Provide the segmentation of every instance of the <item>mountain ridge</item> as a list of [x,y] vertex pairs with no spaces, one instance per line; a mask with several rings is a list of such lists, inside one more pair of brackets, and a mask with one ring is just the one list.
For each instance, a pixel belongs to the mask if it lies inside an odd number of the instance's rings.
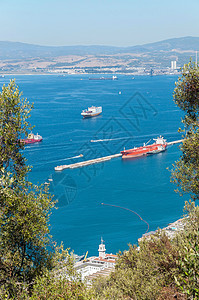
[[122,53],[138,53],[162,51],[170,51],[174,50],[189,51],[197,51],[199,48],[199,37],[185,36],[187,37],[174,38],[158,41],[156,42],[139,45],[123,47],[116,46],[102,45],[82,45],[60,46],[49,46],[32,44],[20,42],[0,41],[0,59],[14,59],[37,57],[51,57],[69,55],[112,55]]

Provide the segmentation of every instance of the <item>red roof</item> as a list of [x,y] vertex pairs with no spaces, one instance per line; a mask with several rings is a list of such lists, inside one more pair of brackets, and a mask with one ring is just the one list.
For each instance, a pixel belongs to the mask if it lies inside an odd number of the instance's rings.
[[117,255],[111,254],[106,254],[106,257],[110,257],[117,258]]
[[110,259],[99,257],[97,257],[93,260],[96,261],[100,261],[107,262],[111,262],[115,263],[115,259]]

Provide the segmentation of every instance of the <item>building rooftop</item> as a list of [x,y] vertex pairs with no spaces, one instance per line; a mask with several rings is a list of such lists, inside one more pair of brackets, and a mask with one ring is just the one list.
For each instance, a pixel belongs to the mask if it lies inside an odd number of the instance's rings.
[[87,280],[91,281],[91,280],[95,279],[100,276],[101,276],[105,277],[110,275],[110,274],[113,270],[113,268],[106,268],[102,270],[95,273],[91,275],[87,276]]

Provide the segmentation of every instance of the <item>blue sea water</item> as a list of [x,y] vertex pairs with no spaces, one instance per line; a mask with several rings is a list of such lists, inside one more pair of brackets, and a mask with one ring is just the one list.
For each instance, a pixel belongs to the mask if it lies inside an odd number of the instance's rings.
[[[172,100],[172,95],[177,77],[173,76],[138,76],[134,79],[130,76],[119,75],[118,80],[90,80],[88,75],[59,76],[33,75],[31,76],[15,76],[16,82],[23,94],[30,102],[34,102],[34,108],[31,115],[31,123],[35,125],[34,132],[43,136],[43,143],[26,146],[24,153],[32,170],[28,178],[35,183],[44,183],[50,179],[50,190],[58,201],[57,205],[58,209],[53,209],[50,221],[53,238],[59,243],[63,241],[65,247],[70,247],[76,254],[82,254],[89,250],[89,255],[96,255],[101,236],[105,241],[107,251],[114,253],[127,249],[129,243],[133,244],[147,231],[147,225],[134,213],[118,207],[103,205],[101,203],[119,206],[132,210],[138,214],[149,223],[150,231],[165,226],[182,216],[183,212],[184,199],[174,192],[175,186],[170,183],[170,170],[174,162],[179,159],[180,155],[179,145],[170,146],[166,152],[151,156],[124,161],[119,157],[101,164],[60,172],[54,172],[54,166],[76,162],[121,152],[125,146],[126,149],[141,145],[162,134],[168,141],[176,140],[181,138],[177,132],[181,124],[181,113]],[[81,110],[91,105],[103,106],[103,114],[93,119],[81,119]],[[7,84],[12,77],[8,76],[0,79],[1,84]],[[69,159],[83,153],[84,158]]]

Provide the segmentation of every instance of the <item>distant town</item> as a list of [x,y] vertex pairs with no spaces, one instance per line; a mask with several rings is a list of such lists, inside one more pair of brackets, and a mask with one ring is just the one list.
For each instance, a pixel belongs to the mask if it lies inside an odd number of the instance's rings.
[[[170,65],[163,67],[156,63],[151,64],[147,61],[143,62],[137,58],[135,59],[132,54],[127,55],[123,55],[119,57],[109,56],[103,57],[88,56],[84,57],[80,56],[73,56],[59,57],[50,61],[42,59],[34,59],[15,62],[7,61],[0,61],[0,72],[1,76],[8,74],[55,74],[62,76],[76,74],[123,74],[135,76],[136,75],[161,75],[176,74],[180,73],[181,67],[178,65],[176,60],[170,61]],[[136,61],[139,66],[134,66]]]
[[133,76],[138,75],[165,75],[180,74],[182,66],[191,59],[195,62],[197,55],[197,49],[199,49],[199,38],[188,37],[176,38],[159,42],[139,46],[125,47],[101,46],[71,46],[57,47],[33,45],[24,43],[4,42],[0,42],[0,75],[3,76],[7,74],[56,74],[62,76],[73,74],[110,74],[115,75],[120,74],[124,74]]

